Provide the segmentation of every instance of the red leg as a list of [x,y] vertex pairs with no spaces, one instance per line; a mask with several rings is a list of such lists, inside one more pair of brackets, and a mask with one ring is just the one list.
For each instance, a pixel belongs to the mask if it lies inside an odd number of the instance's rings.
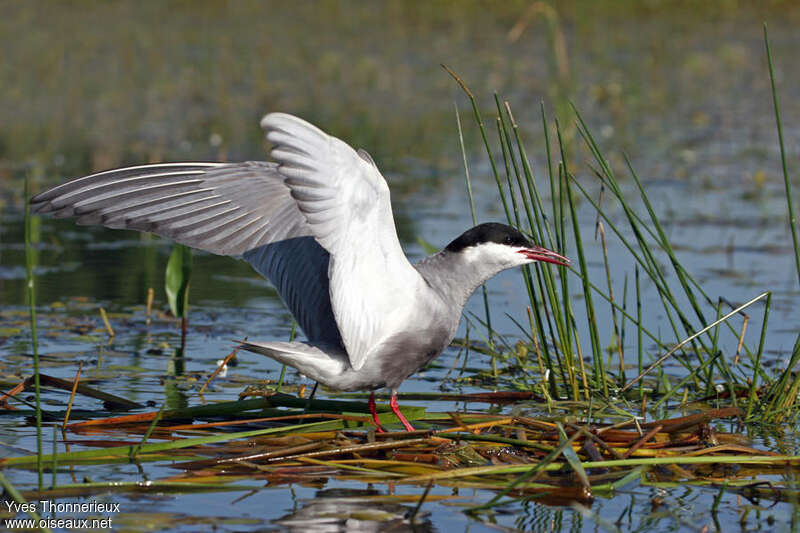
[[374,391],[372,391],[368,402],[368,406],[378,433],[383,433],[384,431],[381,426],[378,417],[374,396]]
[[396,391],[392,391],[390,402],[390,406],[392,410],[404,426],[407,431],[415,431],[415,429],[408,421],[401,412],[397,403]]

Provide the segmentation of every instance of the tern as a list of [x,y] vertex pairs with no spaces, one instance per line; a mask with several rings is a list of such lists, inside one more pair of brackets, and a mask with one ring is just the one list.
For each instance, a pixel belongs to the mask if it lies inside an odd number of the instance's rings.
[[336,391],[370,390],[369,409],[378,431],[382,431],[375,408],[374,390],[386,387],[391,391],[390,407],[407,431],[415,430],[398,408],[396,395],[400,383],[442,353],[456,335],[464,305],[475,289],[500,271],[538,261],[568,265],[566,257],[537,245],[517,229],[500,223],[484,223],[466,231],[437,253],[411,265],[397,238],[388,185],[371,156],[293,115],[271,112],[260,121],[272,146],[270,162],[254,161],[235,163],[198,162],[152,164],[105,171],[70,181],[30,198],[33,211],[60,217],[77,217],[76,223],[146,231],[207,252],[242,258],[272,283],[307,338],[304,342],[241,342],[244,349],[271,357]]

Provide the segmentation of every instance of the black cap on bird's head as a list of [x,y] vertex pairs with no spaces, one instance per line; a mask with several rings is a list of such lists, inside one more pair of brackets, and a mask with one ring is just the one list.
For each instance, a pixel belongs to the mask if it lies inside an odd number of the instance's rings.
[[515,228],[501,223],[483,223],[468,230],[446,246],[445,250],[452,253],[461,252],[468,248],[483,244],[492,243],[518,248],[517,252],[532,260],[548,262],[564,266],[569,265],[570,261],[559,254],[535,244],[521,232]]

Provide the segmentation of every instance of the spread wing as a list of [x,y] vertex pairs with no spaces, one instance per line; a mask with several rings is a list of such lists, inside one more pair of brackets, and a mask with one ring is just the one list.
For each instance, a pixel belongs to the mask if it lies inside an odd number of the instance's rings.
[[241,256],[272,283],[310,340],[343,345],[331,307],[328,276],[329,253],[314,240],[314,233],[299,209],[275,164],[264,162],[230,163],[173,163],[139,166],[107,171],[73,180],[31,198],[32,210],[41,213],[49,213],[57,217],[77,217],[78,224],[97,224],[120,229],[130,229],[151,232],[187,245],[221,255]]
[[278,164],[278,170],[315,238],[330,255],[329,290],[332,309],[352,366],[357,370],[362,367],[371,349],[392,332],[392,314],[395,309],[402,308],[419,276],[408,261],[398,241],[391,206],[388,185],[369,156],[355,151],[346,143],[291,115],[274,113],[265,116],[261,123],[267,133],[267,139],[274,144],[271,155]]

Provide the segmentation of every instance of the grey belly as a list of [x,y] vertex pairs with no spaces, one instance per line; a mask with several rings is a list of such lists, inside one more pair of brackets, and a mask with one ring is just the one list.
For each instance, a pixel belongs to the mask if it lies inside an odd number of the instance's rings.
[[387,387],[395,390],[406,378],[419,370],[440,354],[449,344],[453,337],[450,332],[442,330],[421,330],[411,334],[405,333],[394,336],[381,343],[380,350],[370,356],[364,366],[357,371],[348,371],[345,378],[336,388],[342,390],[371,390]]

